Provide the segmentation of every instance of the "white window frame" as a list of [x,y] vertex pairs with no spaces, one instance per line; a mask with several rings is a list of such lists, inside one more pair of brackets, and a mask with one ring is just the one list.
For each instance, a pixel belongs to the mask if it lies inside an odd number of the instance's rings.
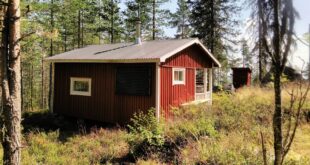
[[[185,85],[186,75],[186,69],[184,68],[172,68],[172,79],[173,85]],[[176,80],[174,80],[174,75],[175,71],[182,72],[183,74],[183,80],[182,81]]]
[[[70,77],[70,95],[88,96],[91,96],[91,78],[87,78],[75,77]],[[74,82],[76,81],[84,81],[88,82],[89,86],[89,90],[85,92],[81,91],[75,91],[74,88]]]

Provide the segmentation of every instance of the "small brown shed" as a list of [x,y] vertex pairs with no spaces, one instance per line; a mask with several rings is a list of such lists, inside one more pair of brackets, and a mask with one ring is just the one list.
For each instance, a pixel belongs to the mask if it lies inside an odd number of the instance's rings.
[[246,67],[241,67],[243,68],[232,68],[233,72],[233,84],[235,89],[239,88],[243,86],[250,86],[251,84],[251,74],[252,72],[250,68]]
[[125,43],[101,45],[94,45],[79,49],[74,50],[47,58],[47,61],[51,62],[53,67],[53,96],[51,102],[53,112],[81,118],[91,119],[105,122],[120,123],[127,123],[134,113],[140,111],[145,111],[152,107],[156,108],[156,116],[168,118],[170,114],[170,108],[188,102],[198,100],[207,101],[211,101],[212,97],[212,68],[221,66],[220,64],[206,48],[201,43],[198,39],[183,39],[181,40],[163,40],[142,42],[138,44],[132,43]]

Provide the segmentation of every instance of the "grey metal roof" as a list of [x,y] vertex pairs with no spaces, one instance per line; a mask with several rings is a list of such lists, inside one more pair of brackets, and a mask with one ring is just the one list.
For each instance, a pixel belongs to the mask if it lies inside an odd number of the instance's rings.
[[46,58],[47,61],[54,62],[165,62],[166,59],[172,56],[186,48],[194,44],[198,44],[205,50],[207,55],[208,55],[212,58],[216,65],[220,67],[220,64],[206,48],[202,45],[198,39],[180,39],[178,40],[160,40],[141,42],[143,44],[139,45],[132,43],[120,43],[116,44],[96,45],[91,45],[83,48],[77,49]]

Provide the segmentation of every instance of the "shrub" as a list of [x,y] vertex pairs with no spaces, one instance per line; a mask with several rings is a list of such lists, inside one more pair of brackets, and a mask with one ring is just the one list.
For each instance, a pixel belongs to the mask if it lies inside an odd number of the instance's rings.
[[126,156],[128,152],[128,146],[126,142],[126,131],[119,129],[96,129],[96,130],[86,135],[80,135],[78,134],[67,138],[66,141],[60,141],[59,137],[62,132],[58,130],[51,132],[31,132],[25,136],[25,147],[22,151],[22,164],[60,164],[98,164],[102,163],[106,164],[113,161],[115,159],[120,159]]
[[217,139],[201,139],[197,141],[190,141],[188,145],[182,150],[181,159],[182,164],[262,164],[262,158],[259,153],[257,148],[250,143],[246,142],[246,139],[242,138],[239,134],[232,134],[228,136],[222,136]]
[[207,105],[203,104],[199,105],[192,105],[178,109],[174,109],[174,117],[173,122],[169,123],[169,127],[166,133],[166,135],[175,140],[180,139],[181,139],[185,140],[189,138],[198,140],[200,137],[204,137],[206,136],[211,137],[215,137],[219,134],[218,133],[215,129],[214,124],[214,120],[210,117],[209,113],[211,112],[206,109]]
[[130,151],[133,155],[134,156],[139,156],[144,154],[148,154],[145,152],[150,152],[149,150],[160,148],[164,143],[164,138],[163,134],[164,132],[163,125],[159,122],[158,121],[155,115],[155,108],[150,108],[147,113],[139,112],[140,113],[135,113],[132,119],[131,120],[131,124],[128,125],[129,131],[128,138],[128,142],[130,147]]

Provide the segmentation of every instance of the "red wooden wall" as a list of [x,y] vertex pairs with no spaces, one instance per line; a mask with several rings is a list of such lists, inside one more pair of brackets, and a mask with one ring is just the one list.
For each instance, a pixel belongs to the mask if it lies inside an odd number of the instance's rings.
[[251,70],[248,68],[232,68],[233,72],[233,82],[234,88],[239,88],[243,86],[250,86],[251,84]]
[[[120,65],[124,66],[125,65],[129,66],[146,65],[152,67],[152,82],[155,82],[155,64],[110,64],[94,63],[90,64],[84,63],[55,63],[54,102],[54,112],[77,117],[113,123],[126,123],[132,117],[133,113],[140,110],[145,111],[151,107],[155,107],[155,83],[151,83],[151,96],[136,96],[116,95],[115,92],[116,67]],[[92,79],[91,96],[82,96],[70,95],[70,77],[84,77]]]
[[[174,56],[170,58],[164,63],[160,66],[160,75],[161,79],[160,86],[161,87],[160,92],[161,97],[160,100],[162,116],[163,114],[166,119],[171,115],[170,111],[171,107],[176,107],[184,103],[189,101],[193,101],[195,97],[195,68],[212,68],[212,61],[198,45],[194,45],[178,53]],[[186,68],[186,74],[185,85],[172,85],[172,68],[174,67]]]

